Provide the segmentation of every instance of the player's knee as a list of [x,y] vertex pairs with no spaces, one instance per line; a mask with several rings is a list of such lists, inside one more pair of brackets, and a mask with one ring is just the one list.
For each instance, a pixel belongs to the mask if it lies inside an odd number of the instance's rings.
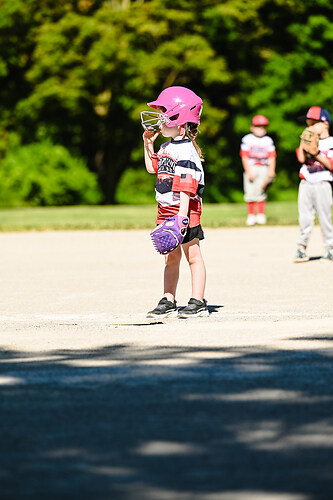
[[203,262],[202,256],[200,255],[196,255],[194,256],[190,256],[190,257],[188,261],[190,266],[201,265]]
[[188,253],[187,258],[189,265],[194,265],[202,262],[203,260],[201,252],[199,247],[197,246],[193,246]]

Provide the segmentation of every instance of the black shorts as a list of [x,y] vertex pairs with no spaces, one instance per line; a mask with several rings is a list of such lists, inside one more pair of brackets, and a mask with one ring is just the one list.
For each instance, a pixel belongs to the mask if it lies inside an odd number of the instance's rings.
[[182,244],[187,243],[191,241],[196,238],[200,239],[198,240],[203,240],[204,238],[204,233],[200,224],[199,225],[191,228],[188,228],[186,235],[182,243]]

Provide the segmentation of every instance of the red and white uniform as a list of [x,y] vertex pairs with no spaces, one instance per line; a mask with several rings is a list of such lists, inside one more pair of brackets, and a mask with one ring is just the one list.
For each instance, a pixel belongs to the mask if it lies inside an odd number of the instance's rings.
[[266,192],[262,190],[263,183],[268,174],[269,159],[276,156],[276,150],[272,139],[268,136],[258,137],[251,133],[244,136],[241,142],[240,155],[243,159],[247,158],[254,179],[250,181],[246,173],[243,174],[244,190],[244,199],[247,203],[256,202],[262,202],[266,200],[267,196]]
[[154,169],[157,174],[157,178],[155,186],[156,198],[158,205],[158,214],[156,223],[160,224],[167,218],[178,214],[180,205],[180,192],[190,192],[189,210],[188,214],[189,218],[189,227],[194,227],[200,224],[200,218],[202,210],[202,195],[204,187],[204,173],[199,156],[192,142],[189,138],[180,140],[171,140],[161,145],[158,153],[154,154],[152,160]]
[[[316,160],[312,157],[308,157],[302,166],[299,173],[300,178],[305,180],[311,183],[315,183],[323,181],[333,182],[333,173],[327,169],[320,162]],[[321,155],[325,156],[330,162],[333,167],[333,137],[330,136],[324,139],[320,139],[318,147]]]
[[266,135],[262,137],[258,137],[251,133],[246,135],[242,139],[240,153],[240,157],[247,157],[249,160],[250,166],[256,165],[261,166],[268,166],[268,159],[271,157],[276,157],[276,152],[275,147],[273,141],[270,137]]
[[[333,203],[331,183],[333,180],[333,174],[319,162],[312,157],[308,157],[300,169],[299,175],[301,179],[299,187],[298,198],[298,203],[300,230],[298,244],[306,248],[308,244],[313,226],[315,213],[316,211],[321,228],[325,247],[329,249],[333,250],[332,202]],[[332,136],[319,140],[319,148],[320,154],[328,158],[333,167],[333,138]]]

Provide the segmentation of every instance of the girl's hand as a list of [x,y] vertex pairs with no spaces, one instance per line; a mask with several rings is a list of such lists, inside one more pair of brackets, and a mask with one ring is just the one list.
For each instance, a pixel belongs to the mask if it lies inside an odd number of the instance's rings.
[[250,171],[248,171],[247,174],[247,176],[250,182],[253,182],[255,178],[255,175]]
[[160,132],[161,131],[154,132],[156,131],[152,128],[148,128],[148,129],[144,131],[143,135],[143,139],[146,144],[150,144],[154,143]]

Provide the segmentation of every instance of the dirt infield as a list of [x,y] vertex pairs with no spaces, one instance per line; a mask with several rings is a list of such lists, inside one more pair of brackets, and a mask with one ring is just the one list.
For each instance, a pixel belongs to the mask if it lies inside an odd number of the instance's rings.
[[[318,259],[323,252],[320,230],[315,226],[309,249],[310,262],[298,265],[292,262],[298,230],[294,227],[256,227],[252,228],[207,230],[202,249],[207,267],[207,298],[211,314],[209,318],[152,322],[145,318],[145,312],[155,306],[162,294],[163,259],[153,250],[147,231],[58,232],[1,234],[0,349],[0,499],[57,499],[238,500],[303,500],[333,498],[333,367],[332,363],[333,317],[333,263],[323,263]],[[190,297],[190,276],[184,260],[182,266],[177,304],[184,306]]]

